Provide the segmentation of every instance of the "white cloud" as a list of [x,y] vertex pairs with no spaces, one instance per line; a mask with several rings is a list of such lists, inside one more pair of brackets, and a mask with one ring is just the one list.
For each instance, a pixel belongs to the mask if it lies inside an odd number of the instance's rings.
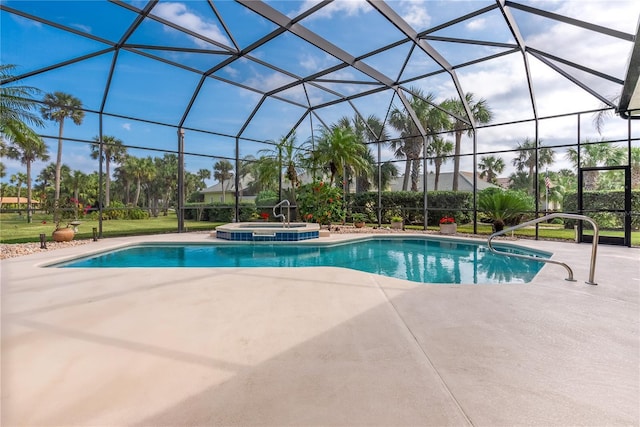
[[124,123],[123,125],[122,123],[122,128],[128,131],[131,131],[131,124],[129,123]]
[[[366,0],[337,0],[327,5],[307,18],[308,19],[330,18],[337,14],[344,14],[348,16],[356,16],[362,13],[372,11],[371,7],[367,4]],[[290,13],[291,17],[296,16],[316,5],[320,1],[316,0],[305,0],[297,11]]]
[[473,31],[477,31],[482,30],[486,28],[487,22],[485,18],[480,18],[472,20],[466,24],[466,28],[469,30]]
[[[173,23],[213,40],[223,43],[227,42],[226,38],[215,23],[206,21],[200,16],[189,11],[187,7],[184,3],[179,3],[165,2],[156,5],[152,13]],[[210,47],[207,43],[197,38],[193,38],[194,42],[199,46],[204,47]]]
[[92,32],[92,28],[91,27],[87,25],[81,24],[75,23],[77,24],[71,24],[70,26],[80,30],[86,33],[90,33]]
[[431,22],[431,17],[427,11],[426,2],[423,0],[406,0],[399,3],[400,15],[406,22],[419,31],[429,26]]

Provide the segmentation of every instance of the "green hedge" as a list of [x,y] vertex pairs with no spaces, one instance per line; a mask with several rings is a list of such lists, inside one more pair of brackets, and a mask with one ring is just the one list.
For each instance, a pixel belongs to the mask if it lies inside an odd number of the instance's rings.
[[[589,210],[612,209],[624,209],[624,191],[585,191],[583,194],[583,207]],[[586,212],[585,214],[593,218],[599,224],[601,228],[622,228],[622,223],[623,213],[617,214],[605,212],[600,213],[594,212]],[[640,190],[631,190],[631,211],[636,214],[631,216],[631,225],[633,229],[640,229]],[[577,192],[565,194],[563,201],[563,211],[570,213],[576,213],[578,204],[577,201]],[[575,225],[576,221],[567,219],[565,222],[565,228],[571,228]]]
[[[205,205],[201,204],[194,204],[190,203],[185,206],[184,214],[186,220],[197,220],[199,209],[202,213],[200,219],[201,221],[218,222],[232,222],[235,214],[235,204],[217,202]],[[239,222],[245,222],[250,221],[255,217],[256,211],[256,207],[254,203],[245,202],[239,204]]]
[[[435,191],[427,192],[428,219],[428,225],[437,225],[441,217],[448,216],[454,217],[457,223],[467,223],[471,221],[473,216],[473,194],[469,192]],[[424,192],[399,192],[381,192],[381,223],[390,223],[391,217],[397,215],[403,217],[406,224],[420,224],[424,223],[423,204]],[[367,222],[377,222],[377,212],[378,192],[367,192],[347,195],[348,210],[353,213],[364,213],[367,217]]]

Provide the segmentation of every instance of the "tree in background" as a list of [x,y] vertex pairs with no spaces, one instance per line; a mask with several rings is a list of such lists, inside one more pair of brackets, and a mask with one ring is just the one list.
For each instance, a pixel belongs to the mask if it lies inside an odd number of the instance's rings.
[[384,125],[383,121],[374,115],[370,115],[365,119],[356,114],[352,119],[346,116],[339,119],[337,125],[350,130],[355,135],[356,139],[359,143],[364,145],[366,149],[363,156],[369,166],[356,177],[356,192],[368,191],[371,186],[370,180],[374,175],[374,171],[376,167],[376,162],[375,157],[367,145],[367,143],[379,141],[385,141],[389,139],[389,135]]
[[397,158],[404,158],[406,163],[403,185],[403,192],[408,189],[409,177],[411,181],[411,191],[417,191],[420,168],[420,159],[422,155],[425,139],[433,138],[435,134],[448,126],[448,120],[446,115],[441,109],[434,107],[435,95],[431,93],[425,94],[418,88],[411,87],[409,90],[413,96],[407,100],[427,135],[423,137],[412,117],[406,109],[394,107],[391,112],[389,122],[394,128],[400,132],[400,139],[391,141],[390,146]]
[[482,156],[477,168],[481,170],[480,178],[485,179],[486,177],[486,181],[493,184],[497,184],[497,176],[505,170],[505,164],[502,158],[493,156]]
[[435,165],[435,171],[434,190],[438,192],[438,189],[441,166],[449,160],[446,156],[451,154],[454,149],[454,145],[451,141],[447,141],[440,137],[435,137],[429,146],[427,152],[429,157],[429,163]]
[[10,158],[18,160],[26,167],[25,181],[27,186],[27,222],[31,224],[32,220],[32,164],[36,161],[47,161],[49,158],[47,146],[41,138],[26,130],[24,126],[19,126],[17,130],[23,129],[23,131],[16,134],[11,137],[5,150],[5,155]]
[[301,154],[301,150],[296,144],[296,135],[293,133],[287,136],[283,136],[277,141],[270,141],[273,145],[273,149],[263,149],[257,153],[263,157],[270,158],[278,164],[278,183],[280,175],[284,170],[284,175],[290,183],[291,202],[295,203],[295,198],[296,188],[299,184],[299,169],[298,164],[300,164],[302,158]]
[[[468,117],[463,104],[460,98],[450,98],[442,103],[440,106],[459,117],[452,116],[452,121],[450,127],[455,136],[453,181],[452,190],[457,192],[459,185],[461,142],[462,135],[466,132],[469,137],[473,134],[472,128],[464,121],[460,118]],[[465,99],[476,124],[486,124],[492,122],[493,114],[485,99],[475,100],[473,93],[469,92],[465,94]]]
[[[110,193],[111,173],[110,169],[111,163],[120,163],[124,161],[126,157],[126,148],[121,140],[113,136],[103,135],[103,142],[102,159],[105,163],[105,207],[110,206]],[[97,135],[94,139],[96,143],[91,145],[91,157],[97,160],[100,156],[100,139]]]
[[537,165],[536,162],[536,146],[535,141],[529,138],[525,138],[525,140],[518,144],[517,150],[519,150],[517,155],[513,160],[513,164],[516,168],[518,172],[522,172],[526,171],[529,181],[528,190],[531,195],[535,193],[537,184],[534,178],[536,167],[540,170],[544,168],[545,166],[553,164],[555,155],[553,148],[541,147],[542,141],[539,141],[538,148]]
[[21,208],[21,204],[20,202],[22,185],[26,183],[27,181],[27,177],[25,173],[17,172],[19,173],[12,174],[10,178],[10,183],[15,185],[17,189],[17,204],[18,212],[20,213]]
[[63,132],[65,119],[69,118],[77,125],[81,124],[84,118],[84,111],[82,111],[82,102],[77,98],[69,94],[61,92],[55,92],[46,94],[43,101],[44,105],[40,109],[43,118],[57,123],[59,128],[57,153],[56,160],[55,186],[54,203],[54,221],[59,221],[57,209],[59,206],[62,162]]
[[[582,144],[580,148],[580,164],[578,164],[578,153],[577,148],[568,148],[566,157],[572,164],[577,171],[581,167],[614,166],[621,165],[626,163],[627,156],[625,150],[613,144],[598,142],[593,142],[587,138]],[[593,190],[597,189],[597,181],[600,174],[596,171],[588,171],[583,174],[584,180],[584,190]]]
[[216,162],[213,168],[214,173],[213,175],[216,180],[220,182],[222,189],[222,202],[225,203],[225,182],[231,180],[234,176],[233,169],[233,165],[227,160],[221,160]]

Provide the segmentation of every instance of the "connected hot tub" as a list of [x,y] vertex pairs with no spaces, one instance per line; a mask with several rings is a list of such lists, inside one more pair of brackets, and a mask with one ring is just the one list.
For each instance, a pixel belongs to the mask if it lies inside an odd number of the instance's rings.
[[220,239],[236,241],[298,241],[319,238],[320,225],[316,223],[292,223],[260,222],[241,222],[239,223],[231,223],[216,227],[215,236]]

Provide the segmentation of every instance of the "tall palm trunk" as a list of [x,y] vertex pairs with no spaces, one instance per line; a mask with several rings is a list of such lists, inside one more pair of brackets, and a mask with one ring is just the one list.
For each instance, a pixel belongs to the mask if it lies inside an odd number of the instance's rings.
[[58,213],[59,206],[61,179],[62,154],[63,142],[62,140],[64,123],[64,118],[59,119],[59,134],[56,160],[55,179],[54,209],[54,221],[56,224],[59,219],[59,211]]
[[434,191],[438,191],[438,189],[440,173],[442,162],[441,158],[439,158],[434,161],[435,166],[435,172],[434,187]]
[[110,203],[110,162],[109,158],[105,155],[105,174],[106,172],[105,181],[105,207],[109,207]]
[[412,160],[411,182],[411,191],[416,192],[418,191],[418,184],[420,168],[420,159],[416,157]]
[[31,168],[31,161],[27,161],[26,164],[27,186],[27,223],[32,223],[32,191]]
[[411,160],[408,155],[406,158],[405,165],[405,169],[403,183],[402,191],[407,191],[409,184],[410,175],[411,167]]
[[136,181],[136,190],[135,197],[133,205],[135,207],[137,207],[141,190],[141,178],[137,178]]
[[456,131],[455,134],[454,162],[452,189],[454,191],[458,191],[459,183],[460,158],[461,149],[461,145],[462,131]]

